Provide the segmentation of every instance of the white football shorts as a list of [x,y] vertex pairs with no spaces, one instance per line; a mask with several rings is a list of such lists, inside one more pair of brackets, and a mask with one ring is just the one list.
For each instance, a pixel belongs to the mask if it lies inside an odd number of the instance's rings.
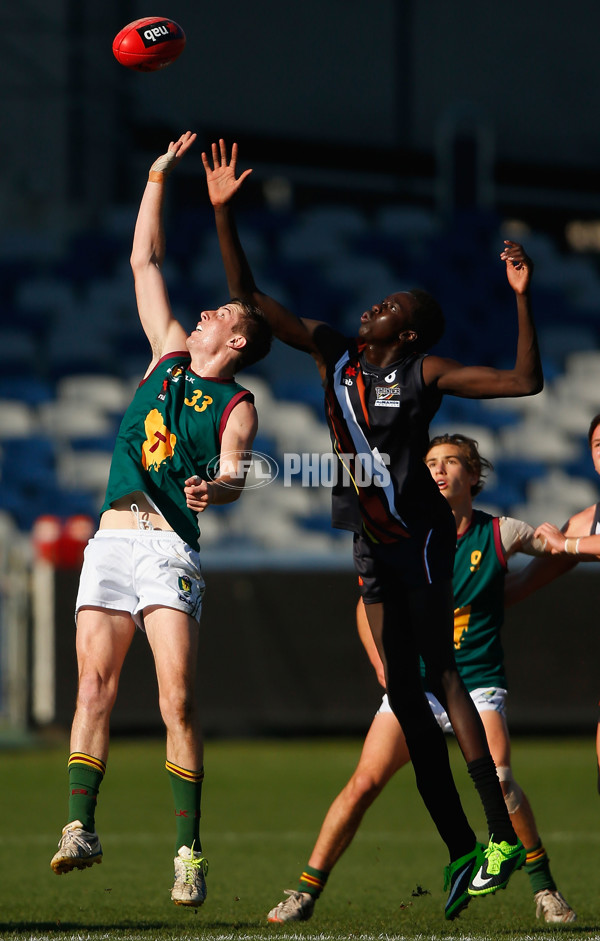
[[105,529],[97,532],[86,546],[76,602],[76,614],[83,605],[126,611],[130,613],[137,627],[144,631],[142,611],[149,606],[156,605],[182,610],[196,620],[200,620],[202,600],[205,586],[200,567],[200,553],[189,546],[175,532],[158,530]]
[[[505,717],[507,690],[499,687],[486,687],[470,690],[470,695],[478,711],[496,711]],[[444,732],[453,734],[453,729],[448,716],[444,708],[437,698],[431,692],[425,692],[432,711],[440,727]],[[392,713],[387,694],[384,694],[381,705],[377,714]]]

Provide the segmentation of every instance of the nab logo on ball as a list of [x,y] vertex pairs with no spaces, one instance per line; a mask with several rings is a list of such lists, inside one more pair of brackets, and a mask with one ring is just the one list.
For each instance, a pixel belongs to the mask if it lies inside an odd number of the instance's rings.
[[182,31],[173,21],[164,20],[152,27],[141,27],[137,30],[146,48],[153,47],[156,43],[174,41],[180,39]]
[[154,16],[136,20],[124,27],[113,40],[113,53],[118,62],[128,68],[139,71],[155,71],[171,64],[181,53],[185,47],[186,39],[183,29],[174,21],[167,18]]

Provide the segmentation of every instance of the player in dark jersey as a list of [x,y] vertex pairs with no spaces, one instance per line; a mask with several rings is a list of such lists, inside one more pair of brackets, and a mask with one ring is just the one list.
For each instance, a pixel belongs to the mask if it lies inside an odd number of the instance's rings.
[[268,353],[272,331],[261,312],[245,301],[234,299],[215,310],[203,310],[190,336],[173,316],[161,268],[165,254],[163,207],[165,179],[196,139],[187,131],[152,165],[137,217],[131,259],[140,321],[151,346],[151,362],[123,419],[115,447],[99,529],[86,548],[77,601],[78,698],[71,734],[69,764],[69,818],[50,866],[58,874],[85,868],[102,861],[102,850],[95,826],[95,806],[108,755],[110,714],[115,701],[121,668],[137,627],[145,631],[154,657],[161,713],[167,732],[166,767],[172,788],[176,813],[175,878],[170,898],[177,904],[197,907],[204,902],[206,864],[200,841],[199,824],[203,766],[203,747],[195,693],[201,601],[204,588],[199,555],[199,515],[213,504],[230,503],[240,496],[258,420],[251,394],[233,380],[237,371]]
[[[575,914],[556,887],[528,799],[513,776],[510,758],[510,739],[504,712],[507,694],[501,633],[504,617],[504,586],[508,560],[517,552],[535,556],[544,550],[542,540],[535,540],[533,527],[522,521],[505,517],[495,517],[473,508],[473,499],[482,489],[484,475],[492,466],[479,454],[476,441],[463,435],[443,435],[432,439],[425,461],[436,483],[451,508],[455,522],[457,546],[454,564],[454,647],[459,672],[482,719],[507,806],[516,831],[527,850],[525,867],[534,895],[537,916],[552,924],[575,921]],[[287,898],[269,911],[268,920],[277,923],[308,920],[312,915],[314,907],[335,864],[351,843],[365,814],[392,776],[411,760],[404,735],[385,698],[370,727],[356,769],[327,812],[317,840],[295,890],[286,890]],[[381,684],[385,687],[383,666],[370,633],[361,600],[357,608],[357,626],[361,639]],[[434,693],[425,693],[436,720],[444,732],[453,731],[446,712]],[[424,688],[428,690],[427,676],[423,676]]]
[[[386,669],[386,685],[391,706],[404,729],[419,791],[450,854],[448,918],[465,906],[470,895],[491,893],[506,885],[511,872],[523,863],[524,851],[510,821],[480,718],[457,672],[453,650],[452,568],[456,530],[451,513],[422,460],[428,445],[428,426],[445,393],[475,398],[532,395],[542,390],[543,376],[529,298],[531,263],[521,246],[507,241],[501,256],[516,297],[519,329],[514,368],[470,367],[426,352],[444,333],[443,315],[437,302],[423,291],[405,291],[391,295],[362,314],[356,339],[348,339],[325,323],[298,318],[257,288],[236,233],[230,203],[249,171],[236,180],[237,147],[233,147],[230,161],[223,141],[212,146],[212,163],[203,157],[228,283],[263,310],[279,340],[313,355],[325,387],[326,411],[335,450],[344,469],[341,486],[334,489],[333,524],[354,531],[354,564],[368,589],[363,594],[371,629]],[[445,705],[486,814],[490,840],[483,862],[474,834],[464,814],[452,776],[445,739],[431,713],[420,682],[419,655],[424,660],[436,694]]]

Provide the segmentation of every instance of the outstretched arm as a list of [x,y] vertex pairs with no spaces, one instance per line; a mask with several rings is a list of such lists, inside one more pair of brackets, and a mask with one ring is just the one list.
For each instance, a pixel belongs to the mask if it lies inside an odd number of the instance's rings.
[[516,553],[538,556],[535,560],[520,571],[507,573],[504,585],[504,606],[509,607],[550,582],[574,566],[577,561],[551,555],[551,549],[545,538],[537,536],[533,527],[524,521],[508,517],[499,517],[500,538],[506,560]]
[[505,261],[507,278],[516,295],[518,322],[518,334],[515,364],[512,370],[503,370],[482,366],[466,366],[453,361],[430,355],[424,362],[424,377],[427,384],[435,384],[441,392],[473,398],[519,397],[539,393],[543,387],[543,373],[536,332],[531,309],[530,294],[530,283],[533,265],[520,244],[506,240],[505,247],[500,257]]
[[547,541],[548,550],[555,556],[585,556],[584,560],[578,557],[577,561],[596,561],[600,556],[600,535],[591,534],[595,517],[596,503],[570,517],[561,529],[548,522],[541,524],[536,530],[536,534]]
[[534,537],[543,543],[546,556],[534,560],[520,572],[510,573],[505,580],[505,606],[509,606],[525,598],[564,573],[569,571],[582,561],[596,561],[600,553],[600,536],[589,535],[595,514],[595,505],[591,505],[568,519],[561,529],[548,522],[542,524],[535,529]]
[[149,369],[166,353],[185,349],[186,332],[173,316],[161,268],[165,255],[165,240],[163,220],[164,189],[165,181],[181,158],[194,142],[196,135],[188,131],[176,141],[169,144],[168,151],[154,162],[151,168],[138,213],[134,235],[131,258],[139,316],[142,326],[151,346],[152,360]]
[[580,536],[563,532],[549,522],[545,522],[536,529],[536,536],[546,539],[553,555],[584,556],[577,561],[597,561],[600,557],[600,534],[596,534]]
[[221,139],[218,144],[212,144],[210,161],[206,153],[201,154],[206,173],[209,196],[213,206],[218,237],[230,294],[250,301],[260,308],[269,322],[275,336],[292,347],[312,354],[322,375],[325,368],[324,354],[332,340],[338,335],[322,322],[299,318],[274,299],[262,292],[257,286],[239,238],[231,205],[231,201],[252,171],[247,169],[236,178],[236,170],[238,150],[236,143],[232,145],[230,158],[228,159],[225,141]]
[[578,560],[572,556],[559,556],[548,554],[534,559],[520,571],[511,572],[505,577],[504,598],[504,606],[509,607],[518,602],[522,601],[534,592],[545,586],[576,566]]

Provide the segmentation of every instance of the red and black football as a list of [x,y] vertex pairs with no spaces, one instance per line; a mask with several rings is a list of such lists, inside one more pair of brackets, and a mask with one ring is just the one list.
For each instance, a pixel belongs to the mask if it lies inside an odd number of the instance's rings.
[[114,55],[118,62],[128,68],[139,71],[155,71],[171,64],[182,52],[185,46],[186,38],[183,29],[174,21],[166,17],[152,16],[135,20],[123,28],[114,38],[112,47]]

